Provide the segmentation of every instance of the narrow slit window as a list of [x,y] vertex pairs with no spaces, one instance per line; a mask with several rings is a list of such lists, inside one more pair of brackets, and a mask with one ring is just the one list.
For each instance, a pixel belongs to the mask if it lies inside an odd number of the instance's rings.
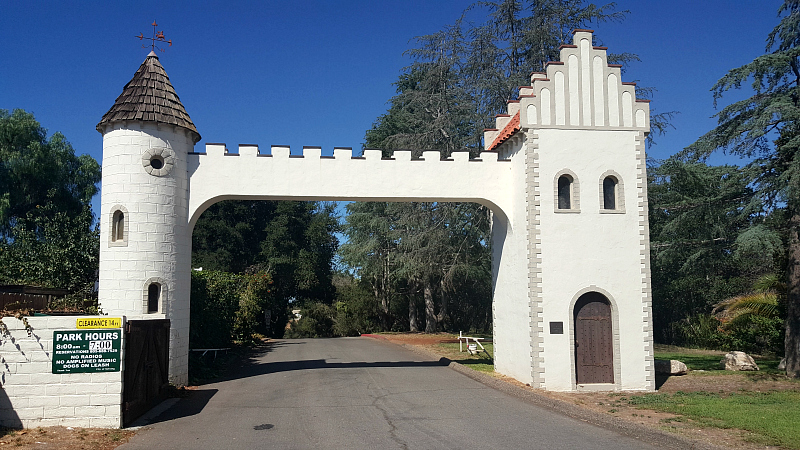
[[572,178],[567,175],[561,175],[558,180],[558,209],[571,209],[572,197]]
[[155,313],[159,312],[159,306],[161,295],[161,285],[158,283],[151,283],[148,287],[148,296],[147,309],[148,313]]
[[112,233],[111,242],[120,242],[124,240],[125,232],[125,214],[120,210],[116,210],[113,215],[112,226]]
[[613,176],[607,176],[603,181],[603,190],[604,210],[615,210],[617,206],[617,199],[618,181]]

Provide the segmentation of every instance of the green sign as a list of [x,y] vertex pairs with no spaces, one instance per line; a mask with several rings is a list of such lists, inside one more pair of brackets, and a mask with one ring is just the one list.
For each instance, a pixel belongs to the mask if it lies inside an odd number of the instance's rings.
[[54,331],[53,344],[52,374],[73,373],[111,372],[120,371],[121,351],[121,330],[113,329],[111,330],[88,330]]

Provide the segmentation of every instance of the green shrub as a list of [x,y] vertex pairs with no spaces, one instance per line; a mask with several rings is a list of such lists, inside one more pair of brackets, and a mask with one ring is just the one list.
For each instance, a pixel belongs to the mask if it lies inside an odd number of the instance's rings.
[[[272,277],[265,272],[243,275],[214,271],[192,271],[192,282],[190,320],[190,348],[219,348],[228,347],[235,341],[248,344],[254,340],[256,331],[265,331],[265,311],[281,311],[286,308],[277,304],[272,288]],[[279,321],[281,330],[285,322],[285,314],[275,314],[274,320]]]
[[234,328],[234,333],[238,341],[247,342],[252,340],[255,332],[259,330],[265,331],[265,311],[271,311],[276,309],[276,300],[273,294],[273,280],[269,273],[261,271],[244,276],[245,285],[240,295],[239,308],[236,314],[236,320]]
[[291,338],[308,338],[331,337],[335,336],[334,329],[336,318],[336,310],[332,307],[323,303],[316,302],[308,304],[301,309],[301,318],[291,323],[291,327],[287,330],[286,337]]
[[685,347],[715,349],[721,349],[725,346],[727,339],[722,330],[720,321],[714,316],[707,314],[699,314],[672,324],[673,332],[677,344]]
[[239,308],[240,295],[244,287],[244,277],[240,275],[215,271],[192,271],[191,282],[190,317],[190,348],[221,348],[228,347],[232,344],[234,336],[234,326]]
[[334,333],[339,336],[357,336],[361,334],[375,332],[379,327],[380,321],[377,302],[373,294],[362,284],[354,280],[348,283],[337,283],[336,288],[337,301],[333,304],[336,311],[336,319],[334,327]]
[[701,348],[728,351],[734,350],[757,354],[781,354],[783,345],[784,333],[783,321],[779,318],[772,318],[750,315],[741,318],[735,322],[724,324],[713,315],[701,314],[672,324],[677,345],[693,348]]
[[774,317],[765,317],[754,315],[749,315],[725,327],[728,341],[729,349],[758,354],[782,354],[783,350],[785,329],[782,319]]

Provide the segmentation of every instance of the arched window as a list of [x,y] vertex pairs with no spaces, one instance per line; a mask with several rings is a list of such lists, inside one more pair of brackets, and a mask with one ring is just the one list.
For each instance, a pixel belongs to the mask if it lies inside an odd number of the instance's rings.
[[572,201],[572,190],[573,180],[571,176],[565,174],[558,178],[557,194],[558,202],[558,209],[563,209],[567,210],[571,209]]
[[128,237],[129,217],[128,212],[122,205],[116,205],[111,208],[111,212],[109,217],[108,240],[109,246],[112,247],[127,246]]
[[613,210],[617,209],[616,206],[618,180],[612,176],[608,176],[604,178],[602,185],[603,193],[603,208],[606,210]]
[[554,209],[556,213],[580,213],[580,196],[579,181],[577,175],[572,171],[568,169],[563,169],[555,174],[553,181],[554,195]]
[[160,301],[161,297],[161,286],[158,282],[154,282],[148,285],[147,300],[147,313],[155,313],[159,312]]
[[599,202],[601,214],[625,214],[625,201],[623,181],[620,175],[616,172],[612,170],[608,170],[601,175],[599,179]]
[[125,217],[124,213],[120,210],[116,210],[113,215],[112,226],[111,241],[115,242],[124,240],[125,222]]

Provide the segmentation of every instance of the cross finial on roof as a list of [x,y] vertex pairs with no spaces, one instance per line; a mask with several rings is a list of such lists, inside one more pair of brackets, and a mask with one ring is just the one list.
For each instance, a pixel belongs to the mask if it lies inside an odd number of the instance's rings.
[[[172,41],[165,38],[163,31],[156,31],[157,24],[155,20],[152,24],[153,28],[153,37],[145,37],[141,32],[139,36],[134,36],[142,40],[151,40],[151,52],[153,52],[157,49],[162,52],[165,50],[160,48],[156,45],[156,42],[163,42],[168,43],[170,47],[172,45]],[[142,48],[147,48],[143,43]]]

